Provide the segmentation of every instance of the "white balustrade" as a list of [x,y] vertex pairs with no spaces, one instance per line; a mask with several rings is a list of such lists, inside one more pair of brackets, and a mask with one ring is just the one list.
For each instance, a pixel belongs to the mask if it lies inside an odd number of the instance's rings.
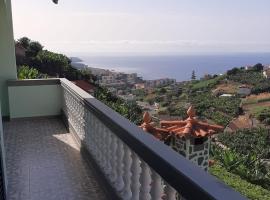
[[143,161],[141,163],[141,167],[142,171],[140,179],[141,186],[140,193],[140,200],[151,200],[151,193],[150,195],[151,187],[151,181],[152,183],[151,174],[151,170],[149,166]]
[[165,199],[168,200],[176,200],[176,195],[177,193],[175,189],[168,184],[166,183],[164,190],[165,195]]
[[117,158],[117,173],[116,188],[118,192],[121,192],[124,186],[123,177],[123,158],[124,154],[123,149],[123,143],[119,138],[117,141],[117,154],[116,152]]
[[132,200],[139,200],[140,186],[141,186],[140,181],[141,169],[140,164],[140,160],[136,153],[132,152],[132,157],[131,155],[132,160],[131,173],[132,173],[131,182]]
[[63,86],[64,103],[63,110],[68,119],[69,123],[78,135],[78,136],[86,147],[90,154],[95,160],[113,188],[117,191],[120,198],[126,200],[160,200],[164,199],[169,200],[176,200],[178,195],[176,191],[159,176],[152,168],[131,149],[107,126],[105,122],[101,120],[89,109],[84,105],[81,99],[64,87]]
[[124,145],[124,175],[123,173],[124,181],[124,188],[121,194],[121,197],[124,199],[131,199],[132,195],[131,186],[131,164],[132,166],[131,152],[127,145]]
[[151,190],[150,192],[152,199],[158,200],[162,200],[163,192],[163,186],[161,177],[153,170],[152,171],[152,177]]

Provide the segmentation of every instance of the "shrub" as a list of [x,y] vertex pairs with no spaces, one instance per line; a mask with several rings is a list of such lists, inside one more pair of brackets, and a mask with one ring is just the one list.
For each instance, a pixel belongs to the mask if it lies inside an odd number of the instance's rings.
[[270,139],[269,130],[261,128],[254,128],[252,129],[247,129],[239,130],[232,134],[230,133],[222,133],[218,135],[218,140],[225,145],[231,149],[243,155],[252,154],[254,154],[261,157],[262,158],[269,159],[270,157],[270,148],[269,150],[270,143]]
[[270,191],[265,189],[260,186],[250,183],[245,180],[244,180],[239,176],[227,171],[227,170],[220,165],[216,164],[209,168],[209,172],[216,177],[221,180],[226,184],[233,188],[248,198],[254,200],[270,200]]
[[233,150],[229,149],[224,150],[214,146],[211,151],[215,159],[219,160],[219,161],[224,168],[230,172],[237,174],[248,181],[255,184],[260,185],[266,189],[270,189],[270,172],[262,161],[260,156],[251,153],[246,155],[240,154]]

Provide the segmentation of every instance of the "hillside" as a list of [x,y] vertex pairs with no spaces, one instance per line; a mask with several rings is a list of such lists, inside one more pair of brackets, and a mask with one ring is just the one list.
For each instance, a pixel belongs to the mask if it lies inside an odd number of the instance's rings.
[[[248,114],[247,116],[254,118],[259,115],[258,107],[263,106],[265,107],[270,105],[270,98],[268,97],[270,90],[270,80],[265,78],[263,75],[263,65],[258,64],[249,69],[241,68],[236,68],[229,70],[223,75],[207,76],[208,77],[200,80],[194,80],[187,82],[174,85],[170,85],[160,88],[156,88],[149,92],[133,92],[137,97],[138,100],[142,100],[151,104],[158,103],[159,108],[154,115],[158,118],[162,118],[172,116],[183,118],[187,117],[185,111],[190,104],[194,105],[200,118],[208,121],[226,126],[233,120],[238,118],[241,115]],[[246,104],[251,99],[250,95],[257,95],[257,99],[261,93],[264,93],[264,98],[262,97],[252,104]]]

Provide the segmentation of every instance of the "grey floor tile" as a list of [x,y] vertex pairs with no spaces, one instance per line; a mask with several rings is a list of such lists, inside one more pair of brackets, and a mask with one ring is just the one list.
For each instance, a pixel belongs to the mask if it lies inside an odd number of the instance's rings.
[[72,137],[67,131],[61,120],[56,118],[30,119],[16,120],[4,123],[4,129],[7,163],[8,185],[8,200],[85,200],[102,200],[108,199],[105,195],[103,188],[99,183],[91,167],[83,160],[78,147]]

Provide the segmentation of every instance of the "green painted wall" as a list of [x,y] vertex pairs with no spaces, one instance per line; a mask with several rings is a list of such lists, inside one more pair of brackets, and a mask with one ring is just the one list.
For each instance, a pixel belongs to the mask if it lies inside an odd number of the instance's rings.
[[0,0],[0,98],[2,102],[1,104],[2,110],[2,115],[5,116],[9,116],[8,93],[8,91],[6,81],[12,79],[17,79],[16,62],[15,54],[14,41],[12,22],[11,5],[11,4],[10,0]]
[[41,85],[39,86],[9,86],[8,90],[9,94],[10,116],[10,118],[37,117],[44,116],[52,116],[61,114],[62,102],[62,89],[60,85]]
[[[2,164],[3,174],[4,178],[5,190],[7,190],[7,182],[8,184],[7,180],[6,167],[6,153],[4,143],[4,136],[2,123],[1,108],[0,106],[0,142],[1,154],[2,162],[1,160]],[[1,104],[1,99],[0,102]]]

